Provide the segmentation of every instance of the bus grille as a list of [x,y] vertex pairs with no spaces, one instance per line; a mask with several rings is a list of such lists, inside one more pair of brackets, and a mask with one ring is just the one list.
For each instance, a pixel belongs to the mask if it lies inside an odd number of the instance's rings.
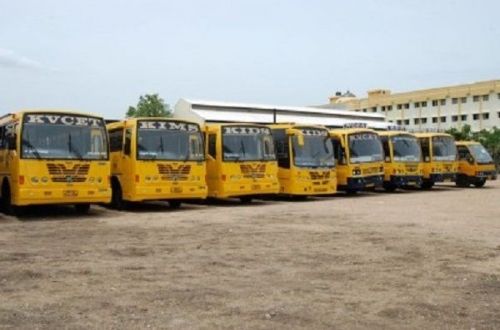
[[406,165],[406,171],[411,172],[416,172],[417,170],[417,166],[415,165]]
[[243,177],[248,179],[260,179],[265,177],[266,165],[264,164],[258,164],[253,166],[248,164],[241,164],[240,167],[241,172]]
[[311,180],[318,180],[329,179],[330,177],[330,173],[329,171],[319,172],[312,171],[310,172],[309,172]]
[[364,175],[371,174],[379,174],[377,173],[381,172],[379,167],[368,167],[370,168],[366,168],[362,170],[362,174]]
[[161,175],[161,179],[167,181],[184,181],[188,180],[190,172],[191,166],[189,165],[181,165],[177,168],[169,164],[157,164],[159,174]]
[[49,173],[52,177],[51,178],[52,182],[62,183],[75,182],[85,182],[89,171],[90,165],[88,164],[76,164],[71,168],[67,168],[64,164],[58,163],[48,163],[47,168]]

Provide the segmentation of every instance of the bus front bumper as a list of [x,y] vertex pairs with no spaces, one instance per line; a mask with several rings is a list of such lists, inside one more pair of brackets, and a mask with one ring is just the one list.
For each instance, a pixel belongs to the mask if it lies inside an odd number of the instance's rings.
[[226,198],[247,196],[272,195],[276,195],[279,191],[279,182],[254,182],[252,183],[224,183],[222,191],[209,191],[209,196],[216,198]]
[[368,188],[380,187],[383,183],[383,175],[373,175],[375,176],[357,177],[351,177],[347,179],[347,185],[345,186],[340,186],[339,188],[343,190],[359,191]]
[[14,205],[22,206],[31,205],[56,204],[69,204],[88,203],[92,204],[105,203],[109,203],[111,200],[111,189],[107,188],[85,187],[86,188],[76,187],[68,187],[60,188],[48,187],[46,188],[23,188],[19,189],[18,194],[14,196],[12,201]]
[[497,178],[497,172],[495,171],[479,171],[481,172],[476,172],[475,178],[479,179],[496,180]]
[[405,186],[413,185],[418,186],[422,184],[422,178],[421,176],[413,175],[391,175],[390,178],[390,184],[391,184],[398,187]]
[[202,184],[193,184],[189,185],[183,184],[184,185],[170,186],[135,186],[135,193],[123,197],[126,200],[136,202],[144,201],[165,200],[194,199],[206,199],[208,191],[206,185]]
[[452,182],[456,180],[456,173],[432,173],[434,174],[430,174],[430,181],[435,182]]

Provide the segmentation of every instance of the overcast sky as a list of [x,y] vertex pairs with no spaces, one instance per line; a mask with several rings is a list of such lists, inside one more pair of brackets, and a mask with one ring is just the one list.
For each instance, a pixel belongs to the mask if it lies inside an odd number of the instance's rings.
[[106,117],[121,118],[129,105],[136,104],[139,94],[158,93],[173,106],[180,97],[213,100],[296,105],[327,104],[328,96],[336,91],[349,89],[359,96],[365,95],[368,88],[384,88],[400,91],[500,78],[500,1],[386,1],[254,0],[212,1],[78,0],[0,0],[0,113],[26,108],[61,108],[100,113]]

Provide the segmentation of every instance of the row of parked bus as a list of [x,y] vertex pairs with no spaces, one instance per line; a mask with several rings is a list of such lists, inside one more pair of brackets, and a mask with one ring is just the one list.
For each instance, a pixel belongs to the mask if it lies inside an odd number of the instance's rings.
[[161,118],[132,118],[106,123],[103,118],[80,113],[25,111],[3,116],[0,120],[0,161],[1,199],[4,213],[17,213],[25,205],[48,204],[74,204],[78,212],[86,212],[93,203],[104,203],[118,209],[124,208],[127,203],[154,200],[167,200],[172,207],[178,207],[183,200],[211,198],[239,198],[243,202],[249,202],[253,199],[276,194],[299,197],[335,194],[338,189],[350,193],[382,187],[389,191],[410,186],[428,189],[438,182],[453,181],[460,186],[483,186],[487,179],[496,179],[495,167],[489,153],[477,142],[455,142],[451,136],[443,133],[412,134],[402,131],[376,131],[360,126],[329,129],[321,126],[286,123],[266,125],[242,123],[207,124],[203,127],[194,122]]

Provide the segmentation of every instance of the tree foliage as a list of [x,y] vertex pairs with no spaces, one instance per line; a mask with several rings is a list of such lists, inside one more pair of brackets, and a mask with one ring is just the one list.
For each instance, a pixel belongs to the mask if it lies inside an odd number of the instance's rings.
[[467,140],[465,141],[473,140],[481,143],[488,151],[491,155],[495,162],[497,169],[500,165],[500,129],[495,127],[490,130],[482,130],[478,132],[472,132],[470,125],[465,125],[460,129],[452,128],[446,131],[447,133],[452,135],[457,140]]
[[171,110],[169,105],[165,103],[163,99],[157,94],[146,94],[140,96],[138,103],[136,107],[130,106],[126,114],[127,117],[170,117],[171,113]]

